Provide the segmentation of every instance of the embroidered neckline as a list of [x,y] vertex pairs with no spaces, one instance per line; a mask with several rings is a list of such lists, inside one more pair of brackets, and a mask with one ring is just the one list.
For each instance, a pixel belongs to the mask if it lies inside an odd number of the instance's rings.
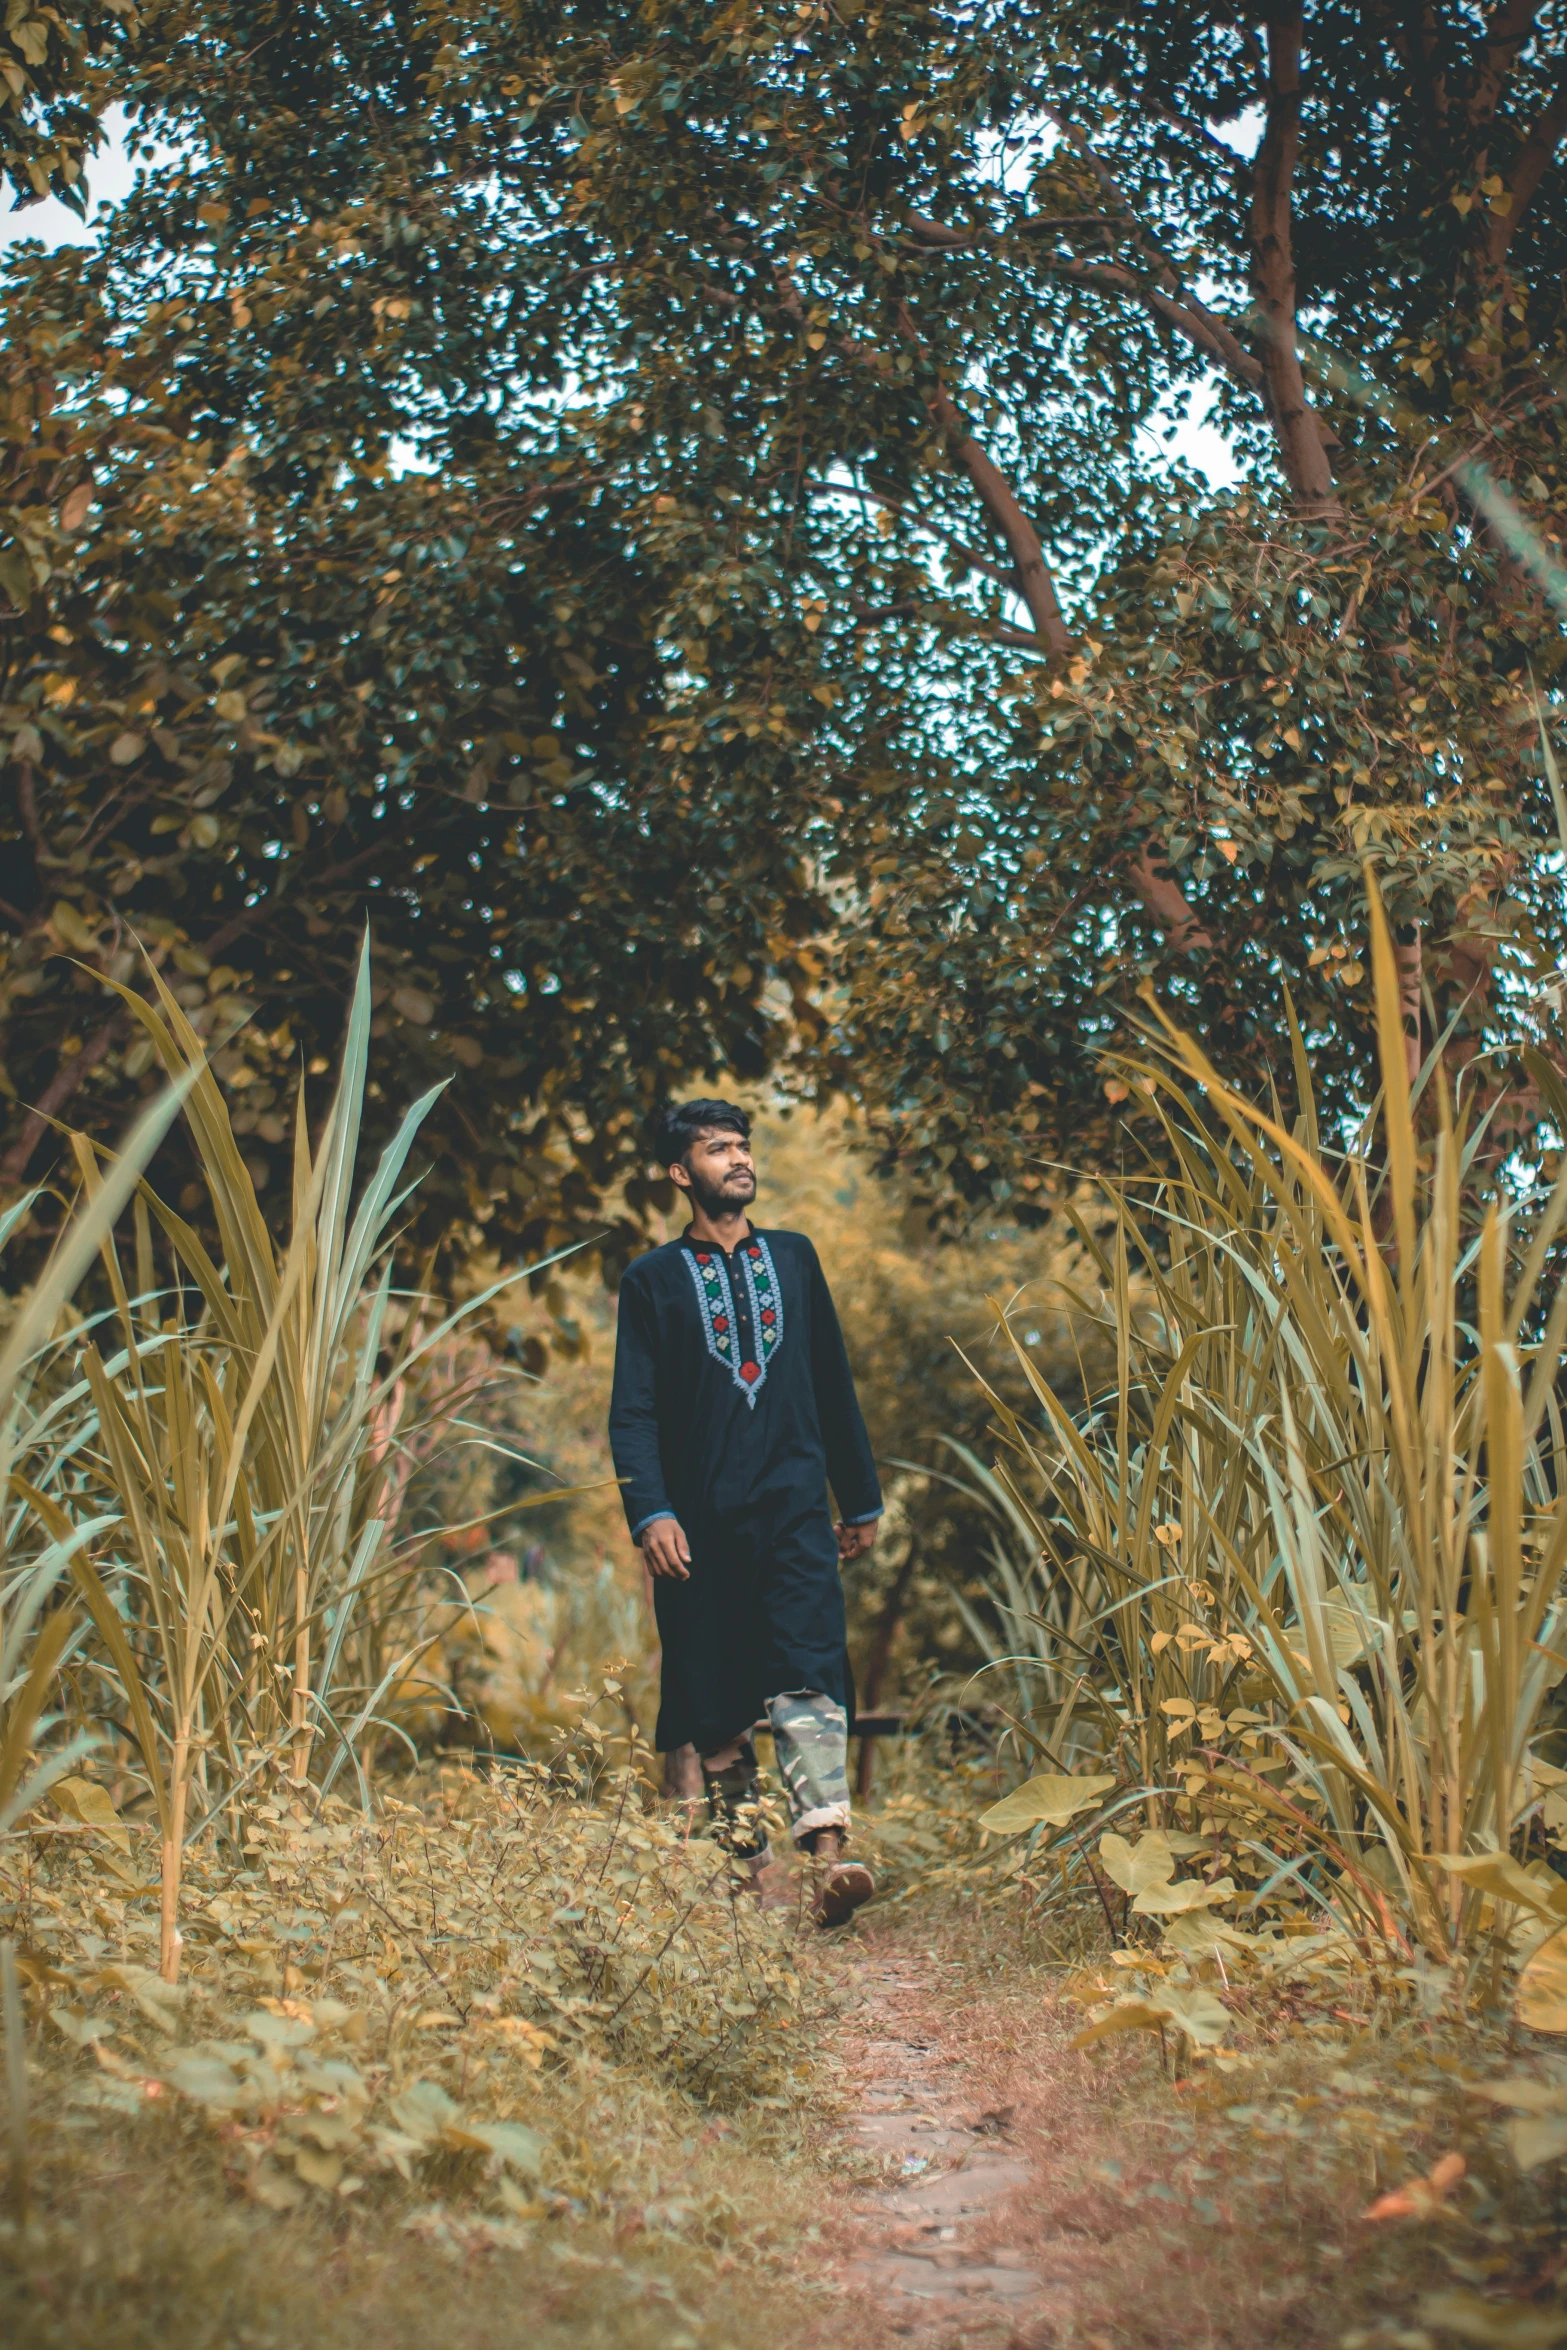
[[719,1270],[723,1251],[692,1244],[683,1249],[696,1289],[707,1351],[712,1358],[728,1368],[734,1385],[743,1393],[752,1409],[783,1337],[783,1306],[775,1265],[765,1239],[755,1232],[733,1253],[745,1285],[756,1355],[741,1361],[731,1282],[727,1270]]

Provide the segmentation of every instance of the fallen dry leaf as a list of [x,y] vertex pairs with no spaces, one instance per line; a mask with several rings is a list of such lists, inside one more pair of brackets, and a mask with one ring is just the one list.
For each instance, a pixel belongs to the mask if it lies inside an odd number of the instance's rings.
[[1465,2174],[1468,2165],[1461,2154],[1451,2152],[1438,2159],[1426,2175],[1378,2197],[1361,2216],[1368,2222],[1400,2218],[1429,2216],[1444,2203],[1450,2191]]

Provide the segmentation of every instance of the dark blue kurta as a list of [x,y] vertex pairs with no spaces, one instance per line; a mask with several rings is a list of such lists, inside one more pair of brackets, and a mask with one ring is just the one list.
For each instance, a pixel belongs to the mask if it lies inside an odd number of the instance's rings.
[[882,1513],[880,1486],[832,1300],[813,1245],[799,1233],[754,1230],[732,1253],[685,1236],[633,1261],[622,1280],[610,1426],[611,1447],[633,1536],[659,1515],[677,1518],[693,1552],[689,1581],[655,1578],[654,1597],[663,1654],[663,1686],[655,1744],[714,1752],[761,1717],[768,1696],[819,1689],[852,1711],[843,1597],[828,1486],[845,1521],[864,1524]]

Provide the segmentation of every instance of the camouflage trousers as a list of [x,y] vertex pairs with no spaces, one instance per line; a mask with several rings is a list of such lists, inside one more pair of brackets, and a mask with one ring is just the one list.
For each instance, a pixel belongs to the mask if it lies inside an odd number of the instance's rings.
[[[819,1691],[787,1692],[766,1701],[778,1767],[787,1794],[794,1842],[809,1844],[821,1830],[846,1831],[850,1817],[847,1771],[847,1715],[838,1703]],[[753,1857],[763,1846],[754,1828],[757,1762],[749,1737],[718,1755],[702,1759],[704,1785],[714,1817],[733,1824],[736,1855]]]
[[847,1716],[844,1708],[820,1691],[789,1692],[769,1699],[767,1706],[779,1771],[787,1791],[794,1841],[800,1844],[822,1829],[846,1830],[851,1819],[847,1778]]

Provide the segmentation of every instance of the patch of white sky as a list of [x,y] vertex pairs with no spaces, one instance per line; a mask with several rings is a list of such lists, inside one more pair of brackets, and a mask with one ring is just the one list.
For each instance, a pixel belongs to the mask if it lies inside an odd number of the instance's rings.
[[85,172],[89,193],[87,217],[82,218],[54,196],[28,204],[0,210],[0,250],[27,240],[39,241],[50,251],[66,245],[90,245],[98,238],[100,213],[111,212],[131,193],[140,169],[165,167],[176,159],[176,151],[163,143],[136,137],[122,109],[110,108],[104,119],[105,140]]

